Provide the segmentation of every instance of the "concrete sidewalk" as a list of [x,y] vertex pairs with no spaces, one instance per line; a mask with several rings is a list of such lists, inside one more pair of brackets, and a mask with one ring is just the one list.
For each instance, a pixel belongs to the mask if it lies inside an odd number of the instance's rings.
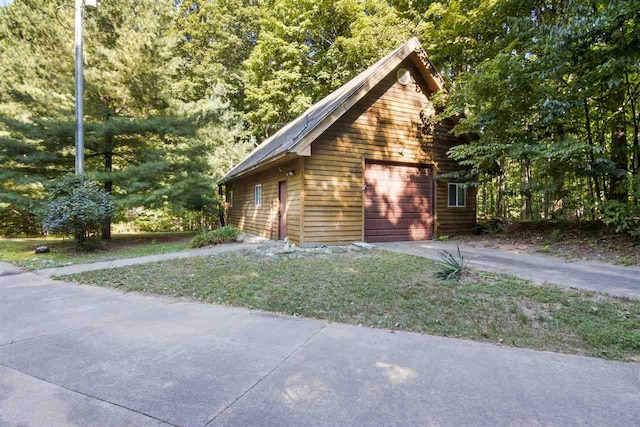
[[455,339],[374,329],[184,301],[53,281],[45,277],[29,273],[0,277],[0,425],[45,426],[95,425],[100,426],[148,425],[207,426],[239,425],[254,426],[347,426],[462,425],[485,426],[508,425],[582,425],[605,426],[636,425],[640,417],[640,365],[505,347]]
[[[459,244],[461,252],[471,267],[492,272],[511,274],[518,277],[540,283],[552,283],[560,286],[577,288],[637,299],[640,298],[640,269],[593,262],[568,262],[555,258],[547,256],[517,253],[485,248],[479,248],[463,244]],[[430,259],[439,260],[441,250],[457,251],[456,243],[429,241],[377,243],[380,248],[397,252],[421,256]]]
[[[34,273],[47,277],[72,274],[90,271],[107,269],[168,260],[213,255],[242,250],[251,248],[256,246],[256,243],[232,243],[202,248],[169,253],[143,256],[84,264],[76,264],[68,266],[37,270]],[[269,241],[265,240],[258,243],[265,243]]]
[[21,269],[16,266],[12,264],[0,261],[0,276],[2,276],[20,274],[23,272]]

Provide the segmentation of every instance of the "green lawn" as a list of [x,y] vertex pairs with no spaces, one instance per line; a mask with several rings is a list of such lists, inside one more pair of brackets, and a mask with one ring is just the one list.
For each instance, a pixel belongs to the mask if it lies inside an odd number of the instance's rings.
[[541,286],[502,275],[472,272],[460,283],[440,280],[434,275],[438,265],[431,261],[408,255],[372,250],[372,251],[317,255],[295,259],[284,258],[275,260],[249,252],[141,265],[105,271],[96,271],[63,277],[68,280],[126,290],[191,298],[199,301],[219,303],[385,328],[399,329],[499,343],[506,345],[594,356],[612,359],[640,361],[640,302],[604,296],[590,292],[569,290],[548,286]]
[[[72,239],[50,238],[12,238],[0,239],[0,261],[5,261],[31,270],[80,263],[87,263],[115,259],[179,251],[187,249],[193,233],[136,233],[134,234],[120,234],[114,235],[111,241],[106,243],[104,248],[92,251],[75,251]],[[49,246],[51,253],[34,255],[34,249],[42,245]]]

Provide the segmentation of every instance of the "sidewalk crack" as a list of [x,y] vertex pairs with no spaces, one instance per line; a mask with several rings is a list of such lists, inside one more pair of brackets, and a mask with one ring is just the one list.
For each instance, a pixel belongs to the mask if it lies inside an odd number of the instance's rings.
[[54,386],[86,397],[92,399],[127,410],[138,414],[155,420],[168,425],[175,427],[181,427],[177,425],[165,420],[158,418],[154,416],[129,407],[104,399],[95,396],[57,384],[46,379],[36,376],[13,367],[1,362],[0,361],[0,366],[4,367],[27,376],[52,385]]
[[239,395],[229,404],[220,411],[212,418],[208,422],[203,425],[203,427],[207,427],[221,415],[234,405],[241,399],[250,392],[274,372],[281,366],[300,349],[321,332],[328,326],[328,324],[324,324],[317,330],[308,337],[300,344],[297,346],[279,362],[270,370],[265,375],[260,378],[252,385],[246,390]]

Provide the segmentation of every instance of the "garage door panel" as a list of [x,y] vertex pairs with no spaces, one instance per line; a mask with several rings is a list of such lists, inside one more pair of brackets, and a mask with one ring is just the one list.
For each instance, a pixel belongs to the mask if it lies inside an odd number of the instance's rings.
[[389,208],[393,208],[402,205],[402,208],[418,207],[430,206],[430,201],[431,197],[424,197],[419,194],[421,193],[415,194],[411,192],[408,194],[394,197],[378,195],[369,195],[365,194],[365,207],[374,206],[381,206]]
[[366,163],[365,168],[365,179],[366,187],[364,192],[365,214],[365,240],[372,242],[411,240],[423,240],[431,238],[433,226],[432,203],[432,180],[430,168],[407,165],[372,163]]
[[412,219],[402,219],[395,221],[389,221],[385,219],[367,219],[366,222],[367,231],[394,230],[404,230],[421,229],[425,228],[425,225],[431,225],[429,219],[419,218]]
[[395,221],[394,220],[410,220],[431,221],[431,215],[424,212],[417,211],[411,212],[396,213],[378,212],[371,212],[367,211],[365,214],[365,219],[370,220]]
[[418,230],[410,231],[384,232],[378,231],[372,231],[369,238],[373,241],[377,242],[400,241],[423,240],[427,240],[431,238],[431,233],[427,230]]

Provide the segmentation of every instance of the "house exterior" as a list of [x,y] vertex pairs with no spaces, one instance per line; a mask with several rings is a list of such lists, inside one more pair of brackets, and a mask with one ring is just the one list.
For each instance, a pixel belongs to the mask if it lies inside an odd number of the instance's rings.
[[260,145],[224,177],[220,184],[226,198],[226,221],[248,232],[274,239],[288,238],[299,245],[344,244],[359,241],[371,242],[432,239],[439,236],[472,231],[476,220],[476,204],[475,189],[466,185],[437,178],[441,174],[461,170],[446,154],[449,149],[467,141],[450,134],[454,120],[424,126],[420,113],[428,115],[432,107],[429,99],[433,93],[444,89],[444,82],[428,59],[418,40],[413,38],[319,102]]

